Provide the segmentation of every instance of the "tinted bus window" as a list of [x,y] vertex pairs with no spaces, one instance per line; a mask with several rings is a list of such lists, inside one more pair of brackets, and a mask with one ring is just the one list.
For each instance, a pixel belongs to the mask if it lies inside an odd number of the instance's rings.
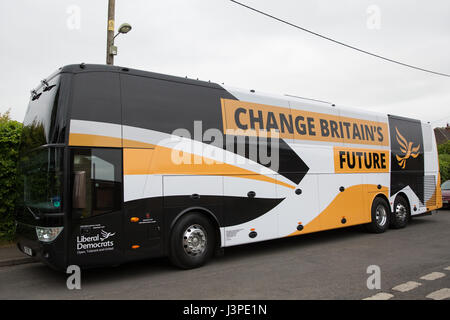
[[161,80],[145,77],[126,75],[121,75],[122,86],[123,114],[123,124],[133,126],[150,129],[167,133],[172,133],[175,129],[182,128],[187,129],[193,135],[194,120],[202,120],[202,126],[204,130],[211,128],[215,128],[222,130],[220,99],[221,97],[232,98],[225,90],[209,87],[194,85],[172,81]]
[[122,175],[121,168],[121,151],[118,149],[110,149],[95,148],[91,149],[74,149],[72,152],[72,164],[73,168],[72,177],[72,204],[74,216],[84,218],[120,210],[121,206]]
[[71,109],[71,119],[106,122],[121,124],[120,86],[119,75],[111,72],[91,72],[74,75],[73,94]]

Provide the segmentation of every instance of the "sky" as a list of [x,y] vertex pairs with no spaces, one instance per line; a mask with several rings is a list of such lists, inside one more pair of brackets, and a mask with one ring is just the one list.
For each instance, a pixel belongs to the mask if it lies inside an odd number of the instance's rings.
[[[450,78],[414,70],[365,55],[264,17],[226,0],[116,0],[116,28],[123,22],[131,23],[133,29],[127,34],[117,36],[118,55],[114,58],[116,65],[179,76],[211,81],[241,88],[276,94],[288,94],[328,101],[340,106],[346,106],[415,118],[430,122],[434,126],[443,126],[450,121]],[[11,108],[11,116],[18,121],[23,120],[31,90],[43,79],[62,66],[80,62],[105,64],[106,54],[107,0],[0,0],[0,114]],[[383,56],[420,67],[450,74],[450,0],[418,0],[301,0],[240,0],[244,3],[283,19],[340,41]]]

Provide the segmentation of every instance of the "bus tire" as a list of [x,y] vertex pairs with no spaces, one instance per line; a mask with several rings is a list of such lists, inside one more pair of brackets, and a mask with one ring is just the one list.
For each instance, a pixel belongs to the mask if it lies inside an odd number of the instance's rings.
[[372,221],[365,225],[367,231],[374,233],[383,233],[388,229],[390,220],[390,209],[388,203],[383,199],[377,196],[372,203],[371,212],[371,217]]
[[213,256],[215,247],[215,234],[213,225],[207,217],[199,213],[189,213],[182,216],[176,223],[171,232],[169,243],[169,257],[172,263],[179,268],[186,269],[196,268],[202,266]]
[[400,195],[395,198],[393,212],[391,216],[390,227],[396,229],[398,229],[406,227],[409,221],[410,217],[410,210],[408,202],[402,195]]

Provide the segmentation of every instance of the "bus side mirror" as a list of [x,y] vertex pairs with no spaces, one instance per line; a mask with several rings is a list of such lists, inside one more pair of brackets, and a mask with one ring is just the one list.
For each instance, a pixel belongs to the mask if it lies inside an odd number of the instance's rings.
[[86,207],[86,172],[84,171],[75,171],[74,174],[73,196],[72,203],[72,207],[75,209],[85,209]]

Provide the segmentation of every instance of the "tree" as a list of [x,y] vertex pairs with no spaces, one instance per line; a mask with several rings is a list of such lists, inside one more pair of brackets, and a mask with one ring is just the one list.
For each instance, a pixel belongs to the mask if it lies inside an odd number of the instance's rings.
[[7,240],[13,240],[15,231],[14,228],[14,206],[16,198],[16,194],[15,183],[17,171],[17,163],[19,151],[19,147],[22,128],[22,124],[11,119],[10,114],[10,110],[9,110],[2,114],[0,112],[0,239]]
[[450,180],[450,140],[438,146],[439,162],[440,171],[441,177],[441,182],[443,182],[447,180]]

